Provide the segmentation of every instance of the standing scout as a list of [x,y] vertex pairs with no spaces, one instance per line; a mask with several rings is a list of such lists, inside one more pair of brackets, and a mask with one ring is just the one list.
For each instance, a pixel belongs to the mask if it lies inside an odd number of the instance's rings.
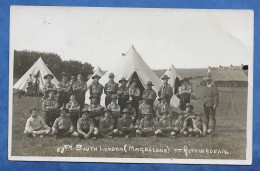
[[93,121],[95,126],[95,130],[99,127],[99,123],[102,117],[103,113],[104,107],[102,107],[99,103],[98,99],[99,97],[92,95],[94,96],[90,96],[89,99],[91,100],[91,104],[89,106],[87,110],[90,112],[90,117]]
[[132,79],[131,82],[131,86],[130,84],[128,92],[129,94],[129,99],[132,100],[132,103],[136,110],[137,111],[138,111],[139,105],[139,101],[141,93],[139,88],[137,86],[137,81],[136,79]]
[[77,131],[79,135],[79,138],[82,139],[90,139],[88,138],[96,139],[97,134],[98,136],[98,132],[97,129],[94,133],[94,126],[95,128],[93,120],[90,117],[90,113],[89,111],[85,111],[84,113],[83,111],[82,117],[78,120],[77,125]]
[[70,83],[69,85],[69,82],[67,80],[67,74],[66,76],[65,72],[63,72],[61,73],[62,81],[59,83],[58,87],[58,91],[59,95],[58,98],[59,108],[61,107],[65,107],[65,106],[69,101]]
[[154,102],[157,96],[156,93],[152,88],[152,86],[154,86],[151,81],[148,81],[146,85],[147,85],[147,90],[146,88],[143,92],[143,95],[146,95],[148,98],[148,103],[153,107]]
[[163,85],[159,88],[158,95],[160,98],[163,94],[164,95],[166,99],[166,103],[170,104],[171,97],[173,96],[173,89],[168,83],[168,79],[170,79],[167,75],[163,75],[163,77],[161,78],[163,81]]
[[[44,85],[43,86],[43,91],[44,93],[43,100],[47,98],[48,93],[46,92],[49,90],[56,90],[56,86],[50,81],[55,77],[51,74],[48,74],[44,76],[44,78],[46,81]],[[37,78],[36,79],[37,81]]]
[[106,107],[111,103],[111,97],[112,95],[117,93],[118,89],[118,84],[114,82],[114,77],[115,77],[113,73],[110,73],[109,75],[109,79],[108,83],[105,84],[104,92],[106,95],[105,99],[105,103]]
[[145,116],[143,117],[145,118],[141,119],[138,129],[136,131],[136,135],[139,136],[150,136],[155,135],[156,128],[152,117],[153,114],[151,108],[144,113],[141,113]]
[[188,85],[188,81],[185,79],[183,80],[181,80],[181,84],[183,84],[178,88],[178,92],[180,99],[180,106],[181,110],[183,110],[184,111],[186,107],[186,104],[189,103],[190,103],[190,99],[192,91],[192,89],[190,85]]
[[93,82],[89,87],[90,92],[90,96],[94,96],[98,97],[98,102],[100,105],[100,99],[103,92],[103,84],[102,86],[99,82],[100,77],[101,78],[99,75],[95,74],[96,75],[92,76]]
[[121,117],[118,121],[118,130],[119,135],[124,136],[126,137],[124,138],[127,138],[131,136],[133,136],[133,135],[135,132],[137,128],[134,128],[133,121],[130,115],[129,117],[129,113],[130,114],[127,108],[125,108],[122,112],[122,119]]
[[50,133],[51,129],[52,128],[48,127],[42,117],[38,116],[38,112],[37,108],[32,108],[31,110],[30,108],[31,117],[29,117],[26,123],[25,129],[23,133],[30,137],[32,136],[35,137],[39,136],[41,137]]
[[118,98],[118,104],[120,105],[121,111],[126,107],[126,103],[129,98],[128,95],[128,89],[126,85],[127,85],[127,81],[124,77],[120,79],[119,82],[121,84],[118,89],[117,93],[119,97]]
[[166,102],[166,97],[167,96],[163,95],[158,99],[161,102],[159,103],[161,104],[157,105],[156,110],[156,117],[159,119],[161,119],[162,115],[166,115],[168,119],[169,117],[170,121],[172,117],[172,112],[169,104],[167,103]]
[[112,98],[112,102],[109,104],[107,108],[110,110],[111,110],[111,114],[113,119],[114,119],[114,129],[117,128],[118,124],[118,119],[120,116],[120,110],[121,112],[119,104],[117,102],[117,96],[118,95],[114,94],[110,97]]
[[82,79],[82,74],[79,74],[77,78],[77,79],[76,83],[75,81],[72,87],[73,88],[73,92],[76,93],[77,99],[78,103],[79,101],[80,106],[80,110],[81,112],[84,107],[85,99],[85,93],[87,89],[87,85],[86,84]]
[[114,137],[112,136],[118,133],[118,130],[116,129],[114,129],[114,121],[111,117],[111,110],[109,109],[105,109],[105,114],[104,118],[101,119],[99,129],[99,135],[105,138],[110,138],[110,139]]
[[50,90],[46,91],[46,94],[48,94],[48,98],[43,101],[42,106],[42,110],[44,114],[44,119],[46,124],[50,127],[52,127],[53,124],[55,120],[58,116],[57,112],[58,108],[58,103],[55,99],[54,97],[57,93],[57,91],[55,90]]
[[[205,88],[204,95],[204,102],[202,107],[203,107],[206,119],[206,125],[208,129],[211,128],[213,133],[215,131],[216,121],[215,117],[216,113],[216,108],[218,107],[219,99],[219,95],[217,87],[212,83],[212,79],[209,75],[207,78],[206,76],[207,87]],[[209,125],[209,122],[211,122],[211,125]]]
[[76,128],[77,122],[77,121],[80,117],[80,106],[78,102],[76,100],[76,96],[75,94],[71,94],[70,96],[70,100],[69,103],[66,104],[66,108],[68,111],[69,116],[73,124],[73,127]]

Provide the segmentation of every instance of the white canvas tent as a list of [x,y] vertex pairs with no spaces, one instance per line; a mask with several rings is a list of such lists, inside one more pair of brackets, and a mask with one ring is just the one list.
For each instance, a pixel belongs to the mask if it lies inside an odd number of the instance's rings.
[[[27,85],[27,79],[28,79],[30,74],[32,74],[32,76],[37,74],[38,71],[40,71],[39,80],[39,90],[41,91],[43,90],[43,86],[45,82],[44,78],[43,77],[48,74],[52,74],[48,67],[45,64],[41,57],[40,57],[28,71],[17,81],[13,87],[15,89],[23,90],[26,91]],[[54,77],[54,80],[53,78],[52,83],[56,86],[58,86],[59,83],[57,79]]]
[[90,76],[88,81],[87,82],[87,88],[89,88],[89,87],[93,82],[92,76],[96,74],[100,76],[101,77],[106,73],[100,69],[102,68],[98,67],[94,70],[94,71],[93,75]]
[[[129,50],[126,54],[121,57],[122,58],[121,62],[117,65],[116,64],[115,69],[110,70],[105,73],[101,78],[99,82],[103,85],[105,85],[109,80],[109,73],[113,72],[115,76],[115,82],[117,82],[123,77],[124,77],[128,80],[132,79],[133,74],[136,73],[143,87],[145,88],[147,87],[146,85],[147,81],[152,81],[153,85],[154,84],[153,88],[157,93],[159,88],[162,84],[161,80],[157,77],[155,73],[154,73],[140,56],[136,50],[132,45]],[[90,103],[89,97],[90,95],[88,90],[86,93],[86,98],[85,103],[88,104]],[[104,99],[105,101],[105,97],[104,92],[101,98],[101,105],[104,106],[105,104]]]
[[166,71],[162,76],[166,74],[169,78],[170,77],[170,79],[168,81],[169,84],[173,87],[175,85],[175,81],[177,77],[179,80],[182,80],[182,77],[181,76],[176,69],[172,63],[171,67],[166,70]]

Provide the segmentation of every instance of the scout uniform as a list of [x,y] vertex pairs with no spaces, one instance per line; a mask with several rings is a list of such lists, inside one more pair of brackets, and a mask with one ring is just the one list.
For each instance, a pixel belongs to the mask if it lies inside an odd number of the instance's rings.
[[[173,96],[173,89],[167,82],[165,83],[159,88],[158,95],[160,98],[163,94],[165,96],[166,100],[167,103],[170,104],[171,97]],[[168,80],[170,78],[166,75],[162,75],[164,76],[160,79],[164,80]]]
[[[148,101],[151,106],[153,107],[153,104],[157,96],[155,91],[151,88],[148,88],[143,91],[143,95],[147,96],[148,97]],[[149,86],[154,86],[151,81],[148,81],[146,85]]]
[[[128,109],[129,113],[129,118],[130,116],[135,124],[137,118],[137,114],[136,110],[132,105],[132,101],[129,100],[125,103],[127,104],[126,108]],[[130,104],[131,104],[131,106],[127,105]]]
[[[48,134],[50,131],[50,127],[47,126],[43,118],[37,115],[36,117],[31,116],[31,117],[28,118],[26,124],[24,132],[27,136],[31,136],[36,137],[37,135],[41,135]],[[35,108],[33,108],[29,111],[32,112],[32,110],[38,110]]]
[[[119,104],[115,103],[112,101],[107,107],[110,111],[111,109],[111,115],[114,120],[114,129],[117,128],[118,124],[118,119],[120,116],[120,108]],[[117,99],[117,95],[115,94],[114,93],[111,97],[111,99]]]
[[119,131],[116,129],[114,129],[114,119],[112,119],[110,115],[111,115],[111,110],[109,109],[104,109],[105,113],[109,113],[106,115],[108,115],[106,118],[106,116],[100,120],[99,129],[99,135],[103,136],[104,137],[112,138],[111,136],[117,133]]
[[123,135],[129,137],[127,136],[132,136],[135,132],[137,128],[134,128],[133,121],[128,110],[126,107],[122,112],[124,114],[122,115],[127,114],[127,116],[125,117],[120,118],[118,121],[118,127],[119,135]]
[[88,135],[89,138],[93,136],[94,136],[94,126],[95,128],[93,120],[91,119],[89,115],[91,113],[87,112],[84,112],[82,115],[86,115],[86,118],[83,116],[78,120],[77,125],[77,131],[79,134],[79,138],[83,139],[84,138]]
[[185,110],[186,106],[184,106],[188,103],[190,103],[190,98],[192,91],[191,85],[190,87],[186,82],[185,84],[186,80],[182,80],[181,82],[182,84],[183,85],[178,88],[178,92],[180,99],[180,108],[183,110]]
[[127,80],[125,78],[121,78],[118,82],[122,84],[120,85],[117,92],[118,96],[118,104],[120,105],[121,111],[126,107],[126,103],[129,98],[128,93],[128,88],[126,86]]
[[166,98],[163,94],[159,99],[159,101],[161,101],[161,103],[157,105],[156,110],[156,115],[158,119],[159,117],[159,120],[162,116],[162,115],[166,114],[168,118],[171,118],[172,116],[172,114],[170,106],[168,103],[167,103],[160,100],[165,99],[166,102]]
[[198,114],[197,116],[194,120],[193,118],[193,129],[194,127],[193,131],[196,135],[197,136],[206,136],[207,128],[206,124],[205,123],[200,117]]
[[[43,99],[46,99],[47,97],[47,91],[50,90],[56,90],[56,86],[52,83],[51,84],[51,80],[50,82],[46,82],[43,86],[43,90],[44,94]],[[48,77],[51,77],[52,80],[54,77],[52,74],[48,74],[44,76],[45,81]]]
[[[50,127],[52,126],[55,120],[58,116],[57,112],[58,108],[58,102],[53,98],[49,97],[43,101],[42,106],[42,110],[44,114],[44,119],[46,124]],[[48,94],[49,94],[50,91],[53,91],[55,95],[58,92],[55,90],[49,90],[45,93]]]
[[137,84],[137,80],[136,79],[132,79],[131,81],[131,85],[130,85],[128,90],[129,98],[132,102],[133,106],[135,107],[136,111],[138,111],[139,105],[139,101],[141,93],[139,88],[135,85],[134,87],[133,82],[136,82]]
[[85,98],[85,92],[87,89],[87,84],[83,81],[81,77],[83,76],[80,73],[78,76],[79,79],[75,82],[73,84],[72,89],[73,87],[73,92],[75,93],[77,97],[77,101],[79,102],[80,106],[80,111],[84,108]]
[[66,110],[67,108],[69,112],[68,113],[71,120],[73,124],[73,127],[76,128],[77,124],[77,120],[79,119],[80,115],[80,107],[79,103],[75,100],[70,100],[69,103],[66,104]]
[[167,116],[165,113],[161,119],[160,118],[158,124],[158,128],[155,132],[155,135],[160,136],[168,136],[169,133],[173,131],[172,127],[171,126],[171,122]]
[[189,103],[187,103],[186,106],[186,108],[190,108],[190,110],[186,110],[184,113],[184,119],[183,130],[188,130],[190,134],[191,132],[192,134],[193,124],[193,119],[195,119],[197,114],[194,112],[193,111],[193,106]]
[[[211,122],[210,128],[211,126],[213,131],[214,132],[216,124],[215,113],[216,115],[216,108],[218,107],[219,99],[219,95],[217,87],[213,84],[212,83],[210,84],[208,83],[206,88],[204,92],[204,101],[203,106],[206,119],[206,124],[207,128],[209,128],[209,124],[210,120]],[[206,77],[207,82],[208,81],[212,81],[211,77]]]
[[98,103],[98,97],[94,96],[90,96],[89,99],[91,99],[91,102],[93,98],[97,99],[96,100],[96,102],[92,102],[91,103],[88,108],[87,110],[90,112],[90,117],[93,121],[96,128],[97,127],[98,129],[99,125],[99,124],[104,112],[103,113],[104,108],[105,107],[103,107],[99,104]]
[[[69,136],[73,133],[74,129],[71,119],[65,115],[66,116],[61,117],[63,116],[58,117],[55,121],[52,128],[53,132],[53,134],[55,137],[56,138],[62,138],[68,136]],[[66,109],[62,109],[60,110],[64,110]]]
[[[143,101],[139,106],[139,121],[140,119],[143,115],[146,115],[148,111],[152,111],[152,107],[147,101],[147,96],[143,95],[142,97],[144,100]],[[153,116],[153,112],[151,112],[152,117]]]
[[[106,95],[105,99],[105,103],[106,107],[110,104],[112,99],[111,98],[112,95],[117,93],[118,89],[118,84],[113,81],[115,80],[109,80],[108,83],[105,84],[104,92]],[[109,78],[114,78],[114,74],[112,73],[110,73],[109,76]]]
[[178,118],[174,123],[174,132],[173,130],[174,133],[170,134],[174,136],[184,132],[186,130],[183,129],[184,123],[184,118],[183,114],[180,114]]
[[146,111],[146,112],[142,114],[146,116],[142,119],[141,119],[138,129],[136,130],[136,134],[140,136],[151,136],[155,134],[156,128],[154,124],[154,122],[151,116],[153,115],[151,108],[150,109]]
[[[104,87],[99,82],[95,83],[97,82],[94,82],[89,86],[90,96],[97,96],[98,98],[98,102],[100,105],[100,99],[103,92]],[[100,76],[96,74],[91,78],[93,79],[98,78],[99,80]]]
[[[58,85],[58,89],[57,89],[59,94],[58,98],[59,108],[63,106],[65,107],[65,106],[69,101],[69,95],[70,89],[70,85],[68,81],[62,80],[64,81],[61,81]],[[67,77],[65,73],[63,71],[61,75],[63,77]]]

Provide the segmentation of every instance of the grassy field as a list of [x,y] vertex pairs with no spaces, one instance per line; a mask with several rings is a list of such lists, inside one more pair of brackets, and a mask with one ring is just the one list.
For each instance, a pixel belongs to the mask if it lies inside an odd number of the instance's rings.
[[[20,99],[14,96],[13,105],[12,148],[12,156],[51,156],[74,157],[113,157],[158,158],[168,158],[211,159],[245,159],[246,155],[246,140],[247,96],[247,88],[234,88],[234,93],[233,97],[234,101],[234,113],[227,112],[228,107],[228,103],[230,99],[230,94],[225,92],[220,92],[220,103],[216,117],[217,121],[216,136],[212,138],[210,137],[199,138],[191,137],[163,138],[152,137],[148,138],[144,138],[136,137],[127,139],[121,138],[89,140],[81,140],[69,138],[56,140],[52,137],[36,138],[35,139],[26,137],[23,133],[26,121],[29,116],[27,113],[28,109],[33,106],[37,106],[37,99],[30,97],[23,97]],[[162,153],[131,151],[129,148],[127,152],[117,151],[100,151],[100,144],[103,150],[108,147],[116,147],[120,148],[125,146],[133,146],[138,149],[147,147],[149,148],[170,149],[167,153]],[[79,151],[74,149],[77,144],[80,144],[85,147],[96,147],[98,151]],[[201,112],[201,100],[191,100],[196,112]],[[72,145],[73,150],[65,150],[63,153],[57,152],[57,148],[64,145]],[[200,97],[203,91],[203,87],[197,87],[193,89],[195,97]],[[205,151],[208,150],[224,150],[228,151],[228,155],[222,152],[216,154]],[[176,149],[184,149],[186,145],[189,150],[187,154],[183,151],[178,152]],[[223,88],[220,91],[231,91],[231,89]],[[197,149],[201,152],[195,152],[190,149]]]

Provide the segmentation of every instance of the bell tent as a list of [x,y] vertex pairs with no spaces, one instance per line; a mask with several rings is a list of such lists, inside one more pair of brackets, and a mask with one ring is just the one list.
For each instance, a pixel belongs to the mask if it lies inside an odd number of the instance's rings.
[[168,80],[168,83],[173,87],[175,84],[176,79],[179,79],[179,81],[183,79],[182,78],[181,76],[176,69],[173,64],[172,64],[170,68],[166,70],[166,72],[161,76],[166,75],[171,78]]

